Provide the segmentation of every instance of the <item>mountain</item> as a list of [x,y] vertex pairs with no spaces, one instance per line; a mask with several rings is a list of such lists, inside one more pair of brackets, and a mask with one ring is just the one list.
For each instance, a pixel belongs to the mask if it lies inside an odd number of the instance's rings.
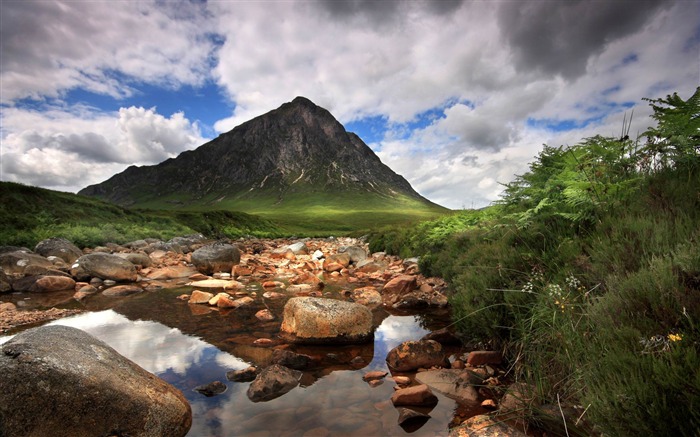
[[79,194],[101,198],[123,206],[160,209],[232,209],[261,214],[280,213],[299,214],[310,209],[368,211],[422,212],[435,214],[446,210],[419,195],[406,180],[387,167],[356,134],[348,132],[329,112],[303,97],[297,97],[293,101],[243,124],[192,151],[186,151],[157,165],[140,167],[132,166],[102,183],[86,187]]

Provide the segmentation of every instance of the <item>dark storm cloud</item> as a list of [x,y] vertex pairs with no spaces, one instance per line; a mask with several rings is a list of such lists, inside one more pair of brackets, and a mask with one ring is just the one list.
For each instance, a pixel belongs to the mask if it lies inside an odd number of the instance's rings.
[[514,52],[516,65],[519,69],[536,70],[551,74],[560,74],[567,78],[575,78],[584,74],[589,57],[602,52],[607,43],[633,33],[641,28],[659,9],[671,6],[673,2],[665,0],[628,0],[596,1],[583,0],[557,1],[528,0],[520,2],[504,2],[498,12],[498,23],[502,33]]
[[[367,18],[371,23],[385,23],[393,20],[397,18],[397,13],[402,6],[416,3],[406,0],[320,0],[321,5],[333,16],[341,19],[358,17],[359,16]],[[463,0],[426,0],[420,4],[425,10],[436,15],[444,15],[453,12],[462,5]]]

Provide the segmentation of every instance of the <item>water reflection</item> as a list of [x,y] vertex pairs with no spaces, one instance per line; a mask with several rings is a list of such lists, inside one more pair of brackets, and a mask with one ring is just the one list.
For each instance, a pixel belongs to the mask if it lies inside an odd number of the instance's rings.
[[[155,305],[151,300],[161,293],[154,293],[113,309],[91,312],[56,321],[50,324],[72,326],[83,330],[104,341],[122,354],[180,389],[192,405],[193,423],[189,436],[301,436],[308,432],[312,435],[355,436],[401,436],[409,434],[397,424],[398,413],[390,401],[394,383],[388,380],[373,389],[361,379],[367,370],[387,370],[385,358],[389,350],[403,341],[418,339],[428,332],[425,319],[417,316],[397,316],[384,313],[376,317],[381,321],[376,331],[374,343],[358,346],[300,348],[294,350],[319,357],[338,357],[365,356],[366,367],[355,369],[343,363],[335,365],[324,364],[321,368],[304,373],[301,385],[280,397],[267,402],[253,403],[245,396],[249,383],[228,382],[225,377],[226,371],[244,368],[256,363],[261,356],[255,350],[271,351],[246,344],[251,338],[262,335],[273,336],[274,328],[255,324],[249,315],[215,312],[193,317],[188,308],[169,297]],[[439,403],[430,413],[430,420],[409,435],[424,436],[446,435],[455,407],[454,401],[438,394]],[[196,387],[216,380],[224,382],[228,388],[223,394],[209,398],[192,390]],[[153,319],[164,321],[177,326],[169,326]]]

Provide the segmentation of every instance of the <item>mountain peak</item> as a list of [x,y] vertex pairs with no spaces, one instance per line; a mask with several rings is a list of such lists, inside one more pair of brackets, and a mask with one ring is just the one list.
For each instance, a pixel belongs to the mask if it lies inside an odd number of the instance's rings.
[[126,206],[146,206],[164,208],[203,206],[229,207],[246,211],[245,205],[274,207],[285,202],[301,202],[308,203],[309,199],[331,199],[338,204],[338,199],[363,197],[388,200],[408,197],[420,203],[433,205],[415,192],[408,182],[385,165],[359,137],[349,133],[330,113],[307,98],[299,96],[275,109],[243,124],[192,151],[188,151],[154,166],[131,168],[102,183],[85,188],[79,194],[96,196]]

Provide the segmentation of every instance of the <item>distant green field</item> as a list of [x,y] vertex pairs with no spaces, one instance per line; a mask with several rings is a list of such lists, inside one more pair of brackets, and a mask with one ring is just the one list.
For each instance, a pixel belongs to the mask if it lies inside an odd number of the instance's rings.
[[50,237],[61,237],[69,239],[79,246],[92,246],[109,242],[122,243],[148,237],[163,239],[193,233],[201,233],[214,238],[226,237],[233,238],[250,235],[260,237],[349,235],[362,233],[377,226],[412,223],[438,217],[448,212],[447,209],[404,196],[393,198],[375,196],[360,192],[336,194],[320,192],[312,193],[294,193],[281,200],[267,193],[242,199],[217,199],[213,197],[186,202],[180,198],[162,198],[155,202],[138,204],[138,208],[125,208],[94,198],[7,182],[0,182],[0,245],[23,245],[33,247],[37,242]]

